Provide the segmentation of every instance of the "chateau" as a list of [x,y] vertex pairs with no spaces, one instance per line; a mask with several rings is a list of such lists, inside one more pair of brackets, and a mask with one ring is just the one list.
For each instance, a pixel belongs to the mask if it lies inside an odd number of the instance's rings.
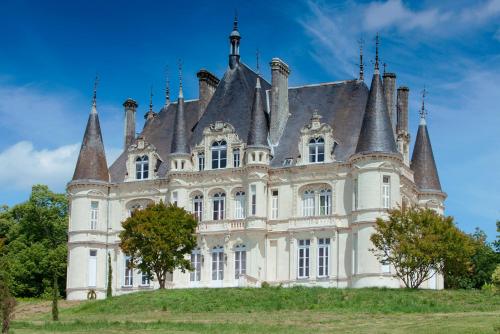
[[[70,203],[67,299],[86,299],[89,290],[95,290],[99,299],[105,297],[108,273],[108,253],[111,257],[113,295],[156,288],[158,283],[128,266],[129,260],[118,247],[121,224],[132,211],[160,201],[175,203],[193,213],[199,222],[197,230],[198,246],[190,256],[195,271],[183,273],[175,270],[168,279],[169,288],[259,286],[264,282],[271,284],[341,287],[402,286],[390,265],[379,262],[371,252],[370,238],[376,218],[387,216],[387,209],[408,205],[426,206],[443,213],[446,194],[442,191],[428,133],[423,105],[411,161],[408,122],[408,87],[396,87],[396,74],[379,72],[378,45],[374,72],[369,88],[363,79],[362,54],[359,79],[290,87],[287,80],[292,71],[284,61],[275,57],[270,61],[271,83],[243,63],[239,51],[241,38],[236,18],[229,38],[230,48],[228,68],[221,79],[204,69],[198,71],[199,97],[195,100],[184,100],[181,81],[177,101],[170,101],[167,85],[165,106],[155,113],[151,102],[143,130],[136,136],[137,103],[131,99],[124,101],[124,151],[108,169],[98,117],[95,94],[73,178],[67,185]],[[424,288],[443,289],[442,276],[435,275],[423,284]]]

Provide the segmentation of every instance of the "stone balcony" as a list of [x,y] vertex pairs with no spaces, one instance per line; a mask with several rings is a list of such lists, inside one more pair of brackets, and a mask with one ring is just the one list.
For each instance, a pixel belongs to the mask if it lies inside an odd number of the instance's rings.
[[221,233],[233,231],[254,230],[266,230],[266,220],[262,218],[246,218],[248,219],[232,220],[219,220],[203,221],[199,223],[197,230],[198,233]]

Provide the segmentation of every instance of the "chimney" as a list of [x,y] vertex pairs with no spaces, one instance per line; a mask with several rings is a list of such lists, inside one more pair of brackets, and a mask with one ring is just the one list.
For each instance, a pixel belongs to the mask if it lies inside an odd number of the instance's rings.
[[130,98],[128,98],[123,104],[125,111],[125,119],[124,142],[124,149],[126,150],[133,142],[135,138],[135,116],[136,110],[138,106],[137,102]]
[[397,88],[397,132],[398,134],[402,132],[408,133],[408,106],[409,88],[404,86]]
[[383,74],[383,79],[384,93],[389,114],[394,135],[396,137],[397,112],[396,109],[396,74],[387,72]]
[[272,145],[278,144],[285,127],[289,114],[288,87],[288,79],[290,72],[288,65],[278,58],[273,58],[270,63],[272,75],[271,102],[270,119],[270,140]]
[[199,81],[199,113],[198,120],[202,116],[215,91],[220,80],[216,76],[205,69],[201,69],[197,74]]

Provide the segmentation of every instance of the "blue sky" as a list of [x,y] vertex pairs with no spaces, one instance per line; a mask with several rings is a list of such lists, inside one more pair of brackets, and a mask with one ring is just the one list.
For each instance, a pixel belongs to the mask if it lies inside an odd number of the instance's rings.
[[[443,188],[448,193],[447,214],[454,216],[460,227],[469,232],[479,225],[492,239],[495,234],[495,220],[500,219],[500,130],[500,106],[500,0],[466,1],[294,1],[232,1],[228,2],[162,1],[18,1],[1,1],[0,12],[5,14],[0,21],[0,122],[0,203],[11,205],[26,199],[33,183],[44,183],[61,192],[72,174],[89,110],[95,73],[99,72],[98,105],[109,164],[116,157],[122,147],[123,123],[122,102],[129,96],[139,101],[139,123],[142,127],[142,115],[147,111],[150,85],[155,90],[154,103],[158,109],[164,102],[165,66],[170,65],[173,96],[177,94],[175,70],[177,59],[183,58],[185,96],[189,98],[197,98],[197,69],[206,68],[221,77],[227,65],[228,39],[235,7],[239,13],[242,38],[241,50],[243,62],[255,66],[255,49],[260,49],[262,64],[274,57],[283,58],[291,67],[290,85],[350,79],[357,76],[358,48],[357,40],[364,38],[368,81],[370,79],[374,49],[373,39],[377,31],[381,33],[381,57],[388,70],[397,73],[399,85],[410,86],[410,123],[413,140],[416,133],[421,89],[427,87],[428,124]],[[269,78],[269,70],[263,70],[265,78]]]

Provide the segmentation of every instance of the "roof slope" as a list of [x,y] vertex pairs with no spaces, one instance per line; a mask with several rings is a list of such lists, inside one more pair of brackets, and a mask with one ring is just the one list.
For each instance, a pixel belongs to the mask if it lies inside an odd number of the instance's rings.
[[422,119],[419,126],[411,161],[411,168],[414,172],[414,180],[419,190],[428,191],[437,191],[441,192],[442,190],[433,153],[430,139],[425,119]]
[[95,103],[94,101],[91,112],[89,116],[77,163],[72,180],[94,180],[108,182],[109,180],[109,173],[106,160],[100,125]]
[[248,134],[247,145],[256,147],[254,146],[267,147],[268,145],[268,136],[269,128],[268,119],[266,118],[266,114],[264,110],[261,89],[260,78],[257,78],[254,95],[253,103],[251,111],[251,119],[250,130]]

